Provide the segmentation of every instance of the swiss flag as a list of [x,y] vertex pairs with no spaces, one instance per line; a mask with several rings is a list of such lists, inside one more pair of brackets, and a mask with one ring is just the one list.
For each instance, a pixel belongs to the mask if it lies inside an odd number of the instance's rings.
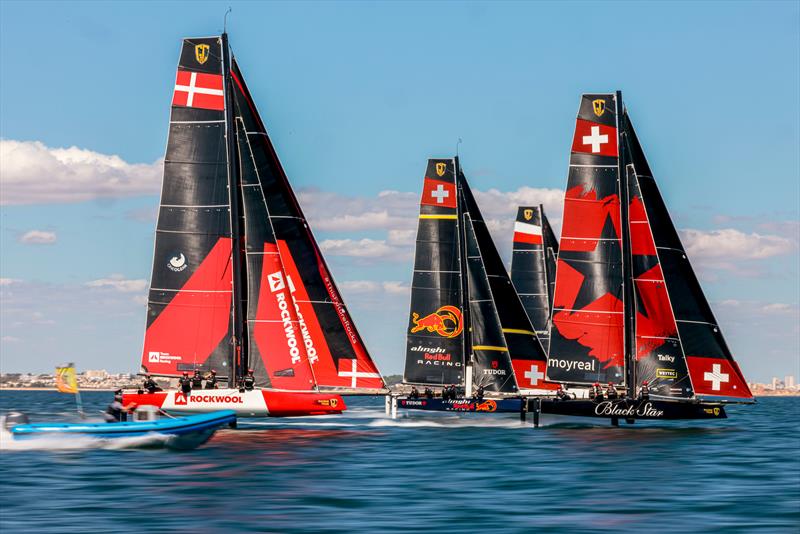
[[545,381],[546,367],[546,362],[539,360],[531,360],[513,359],[512,362],[518,385],[520,389],[533,389],[554,390],[559,386]]
[[613,127],[588,121],[581,119],[577,119],[575,132],[572,147],[573,152],[587,153],[589,154],[607,156],[618,156],[617,135],[617,129]]
[[223,76],[219,75],[195,72],[180,69],[177,73],[172,105],[179,106],[223,111],[224,107]]
[[729,397],[752,398],[752,394],[744,381],[736,363],[725,359],[693,356],[687,355],[686,359],[695,394],[704,395],[713,395]]
[[424,181],[424,185],[421,203],[422,204],[456,209],[456,192],[454,183],[437,180],[426,177]]

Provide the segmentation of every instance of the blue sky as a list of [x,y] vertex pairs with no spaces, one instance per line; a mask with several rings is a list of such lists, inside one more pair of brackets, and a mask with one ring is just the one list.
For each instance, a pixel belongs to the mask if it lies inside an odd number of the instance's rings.
[[4,280],[0,324],[2,370],[48,370],[57,360],[74,359],[84,368],[136,369],[145,313],[142,301],[151,264],[154,212],[180,38],[218,33],[228,4],[230,41],[285,167],[370,348],[385,374],[401,371],[411,263],[410,237],[426,157],[452,154],[460,136],[463,165],[493,224],[499,248],[508,256],[514,203],[541,200],[557,220],[579,94],[621,89],[660,186],[737,358],[750,379],[762,380],[798,370],[798,221],[800,217],[800,104],[800,10],[796,2],[564,3],[392,3],[340,2],[30,3],[0,2],[0,132],[4,145],[0,191],[0,275]]

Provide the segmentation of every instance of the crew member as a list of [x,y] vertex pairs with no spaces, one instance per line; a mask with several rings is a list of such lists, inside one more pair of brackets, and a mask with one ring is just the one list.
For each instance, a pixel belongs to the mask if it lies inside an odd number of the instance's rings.
[[419,397],[419,393],[416,387],[414,386],[413,385],[409,396],[412,399],[418,399]]
[[431,399],[434,397],[434,393],[432,389],[430,387],[426,387],[424,391],[424,393],[427,399]]
[[115,391],[113,401],[108,406],[104,414],[105,421],[111,423],[127,421],[127,413],[136,407],[136,403],[131,403],[127,406],[123,406],[122,401],[123,401],[122,390],[120,389]]
[[246,376],[244,377],[242,381],[244,389],[250,391],[254,389],[255,385],[254,371],[253,369],[249,369]]
[[205,389],[217,389],[218,387],[217,383],[216,370],[212,369],[210,373],[206,378]]
[[484,386],[481,385],[476,389],[475,396],[478,401],[483,401],[484,394],[485,390]]
[[195,389],[203,389],[202,376],[199,371],[199,370],[195,369],[194,374],[192,378],[192,388]]
[[616,389],[614,386],[613,382],[609,382],[608,385],[606,392],[606,395],[609,400],[613,400],[617,398],[618,396]]
[[561,384],[559,384],[556,393],[557,398],[560,400],[569,400],[570,398],[569,394],[564,390]]
[[603,391],[601,386],[597,381],[593,386],[594,391],[595,395],[594,400],[597,402],[601,402],[604,400],[604,396]]
[[647,380],[646,380],[644,381],[643,381],[641,386],[640,393],[641,398],[645,400],[649,399],[650,390],[649,388],[649,384]]
[[150,374],[146,374],[145,379],[143,383],[142,388],[151,394],[158,391],[162,391],[158,384],[153,380]]
[[589,399],[591,400],[595,400],[596,398],[596,388],[598,384],[596,383],[589,388]]
[[181,392],[185,395],[189,395],[192,390],[192,381],[189,376],[187,371],[184,371],[182,376],[179,380],[179,385]]

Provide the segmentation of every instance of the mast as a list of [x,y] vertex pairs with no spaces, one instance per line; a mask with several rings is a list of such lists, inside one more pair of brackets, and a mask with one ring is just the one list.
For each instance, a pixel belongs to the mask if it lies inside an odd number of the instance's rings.
[[230,53],[227,33],[222,33],[221,37],[222,47],[222,65],[224,85],[225,115],[225,144],[227,160],[227,169],[228,191],[230,206],[231,249],[233,274],[232,281],[232,359],[231,372],[228,378],[229,387],[235,387],[239,377],[243,376],[247,365],[247,356],[243,341],[244,337],[243,332],[244,316],[242,306],[242,275],[240,217],[240,192],[235,144],[235,128],[233,114],[233,93],[231,83],[231,73]]
[[621,91],[615,92],[619,158],[617,175],[619,182],[621,215],[620,228],[622,247],[622,272],[624,321],[623,322],[624,350],[627,369],[626,376],[630,397],[635,397],[635,362],[636,358],[635,343],[635,310],[633,286],[629,207],[630,203],[630,197],[628,189],[628,157],[625,147],[625,133],[626,129]]
[[457,198],[457,226],[461,276],[462,308],[464,331],[463,343],[464,351],[465,373],[464,381],[465,385],[465,395],[469,398],[472,394],[472,386],[473,382],[472,329],[470,311],[467,252],[465,231],[463,181],[461,177],[461,172],[459,158],[455,156],[454,161]]

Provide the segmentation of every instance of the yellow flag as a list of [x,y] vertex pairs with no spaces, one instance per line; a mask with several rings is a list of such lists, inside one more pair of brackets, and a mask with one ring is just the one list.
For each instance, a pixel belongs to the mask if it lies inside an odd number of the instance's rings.
[[56,367],[56,386],[59,392],[74,394],[78,393],[77,379],[74,364],[70,363],[60,367]]

